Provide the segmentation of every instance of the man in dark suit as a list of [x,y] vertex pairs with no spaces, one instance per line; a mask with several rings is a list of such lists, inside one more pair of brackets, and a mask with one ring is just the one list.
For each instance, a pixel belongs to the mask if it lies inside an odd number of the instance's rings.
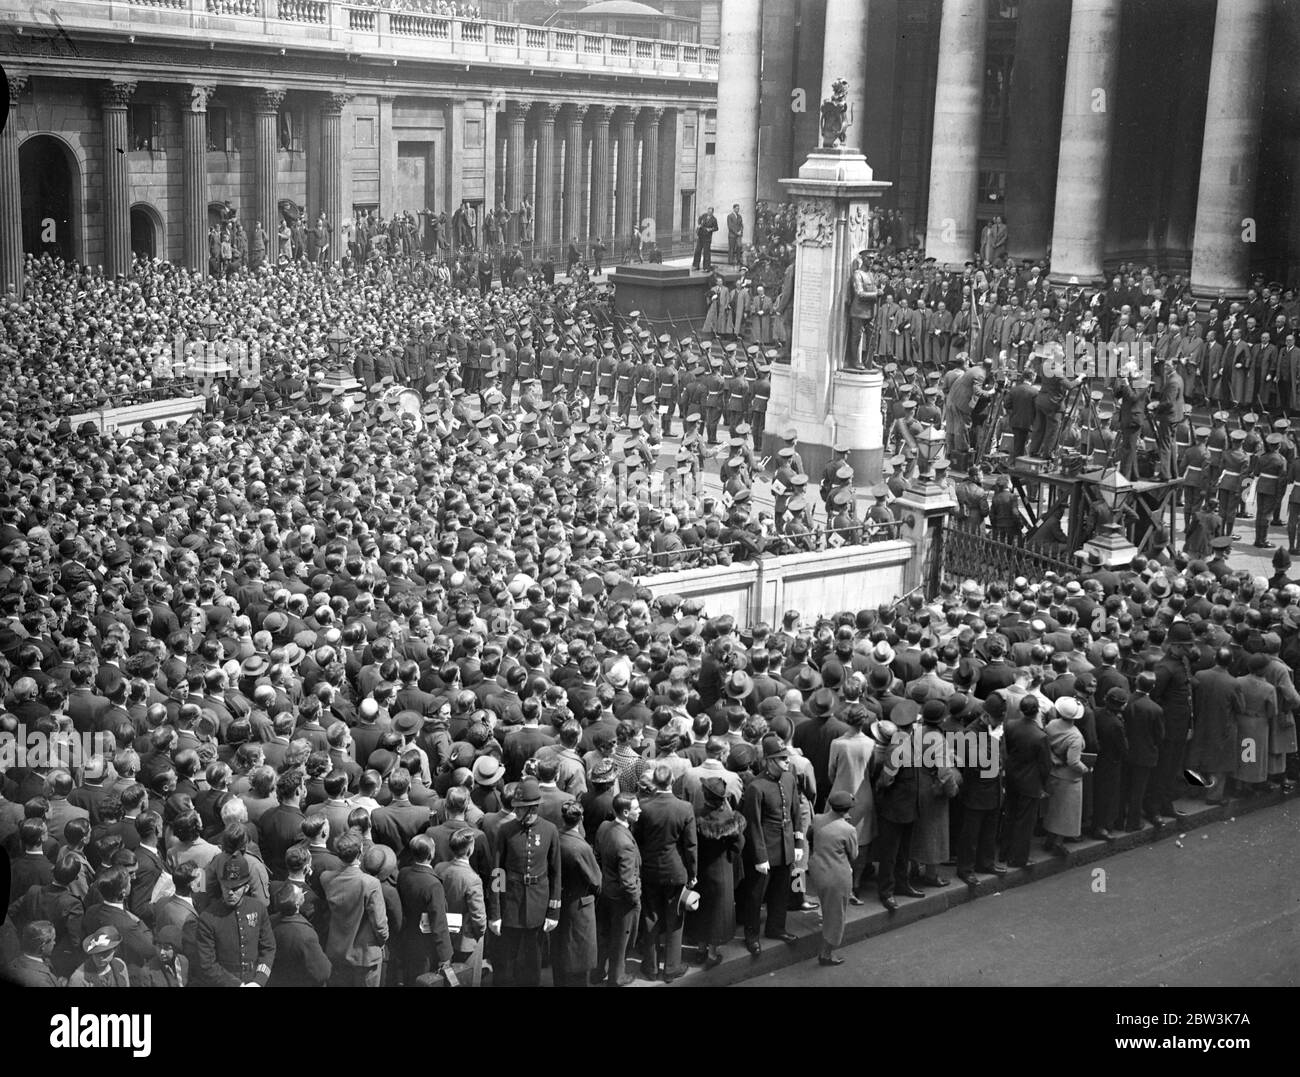
[[681,957],[683,923],[679,899],[683,888],[696,880],[697,846],[694,811],[690,805],[672,793],[673,770],[666,764],[660,762],[653,771],[654,794],[642,800],[640,817],[632,829],[642,853],[642,922],[640,942],[642,953],[642,977],[649,980],[658,979],[657,935],[664,934],[662,971],[664,982],[671,982],[685,972]]
[[125,907],[130,888],[130,878],[124,869],[113,867],[102,873],[93,884],[101,900],[88,908],[82,919],[83,935],[88,936],[104,927],[116,927],[122,941],[119,955],[129,968],[144,968],[155,955],[154,941],[151,932],[140,919]]
[[629,986],[634,978],[625,973],[625,960],[628,943],[637,923],[641,899],[641,852],[630,830],[639,817],[640,807],[636,797],[618,793],[611,800],[612,817],[601,824],[596,833],[596,850],[602,873],[602,886],[597,905],[598,931],[597,971],[603,973],[608,965],[607,985],[619,987]]
[[995,862],[997,827],[1002,800],[1003,765],[1001,740],[992,735],[1002,721],[1005,709],[1003,697],[994,695],[984,702],[984,711],[964,727],[969,743],[974,743],[982,750],[987,746],[990,754],[981,761],[968,756],[961,772],[962,781],[960,789],[961,819],[956,853],[958,878],[971,885],[977,884],[976,871],[1005,876],[1008,870]]
[[763,767],[745,789],[742,799],[742,811],[747,823],[743,853],[745,876],[737,901],[743,924],[746,947],[753,956],[762,952],[758,937],[761,911],[765,902],[767,908],[766,937],[790,944],[797,939],[786,930],[791,872],[805,855],[805,823],[795,775],[790,768],[789,753],[780,737],[769,733],[762,741]]
[[280,879],[286,878],[284,855],[288,848],[302,839],[301,825],[304,817],[299,805],[305,793],[305,775],[302,770],[295,768],[280,775],[276,782],[277,805],[264,813],[258,823],[259,840],[258,845],[267,868],[273,877]]
[[409,772],[400,767],[389,776],[387,784],[393,800],[372,812],[372,830],[374,840],[391,848],[404,862],[409,841],[428,827],[431,821],[431,813],[429,807],[412,804],[409,795],[411,780]]
[[[923,894],[911,886],[908,877],[912,831],[919,814],[920,792],[919,761],[909,757],[910,744],[897,740],[877,781],[877,811],[880,831],[874,848],[878,858],[877,891],[880,902],[890,913],[898,909],[894,894],[920,898]],[[895,724],[904,738],[910,740],[920,712],[919,704],[909,699],[902,699],[891,708],[889,720]]]
[[1034,423],[1037,392],[1033,384],[1033,371],[1025,370],[1020,376],[1019,380],[1007,393],[1005,407],[1009,426],[1013,435],[1013,459],[1023,456]]
[[524,714],[525,722],[523,726],[514,730],[506,737],[503,747],[503,762],[506,767],[506,781],[518,781],[523,775],[524,764],[535,755],[540,748],[554,743],[555,738],[539,727],[540,708],[534,706],[525,709]]
[[[1124,709],[1124,724],[1128,745],[1128,757],[1125,770],[1125,782],[1128,792],[1128,802],[1121,829],[1128,831],[1141,830],[1145,807],[1148,801],[1148,786],[1153,772],[1158,762],[1162,742],[1165,738],[1163,710],[1149,695],[1156,682],[1155,674],[1144,671],[1135,680],[1135,691]],[[1163,827],[1165,821],[1158,812],[1152,812],[1151,817],[1156,827]]]
[[792,745],[812,764],[816,783],[817,799],[813,809],[818,810],[823,807],[825,798],[830,792],[829,766],[830,746],[833,741],[849,731],[849,725],[834,717],[835,695],[829,688],[819,688],[812,695],[807,705],[810,717],[795,728]]
[[450,964],[453,956],[447,919],[446,897],[442,882],[434,872],[432,862],[435,843],[425,835],[418,835],[411,840],[410,848],[411,864],[399,870],[397,886],[402,905],[403,924],[398,946],[405,982],[410,987],[418,977],[434,969],[440,969]]
[[329,982],[333,966],[321,946],[318,935],[312,925],[300,912],[305,892],[295,884],[287,884],[276,894],[272,928],[275,944],[275,960],[267,987],[323,987]]
[[1020,716],[1009,718],[1005,724],[1004,745],[1006,756],[1006,796],[1003,815],[1002,858],[1010,867],[1025,867],[1028,863],[1029,852],[1040,801],[1045,794],[1045,784],[1052,767],[1052,756],[1040,718],[1038,697],[1026,694],[1019,702]]
[[1005,660],[1006,648],[1004,641],[995,635],[990,641],[987,648],[989,661],[980,672],[975,691],[977,699],[987,700],[990,695],[1015,683],[1017,674],[1015,668]]

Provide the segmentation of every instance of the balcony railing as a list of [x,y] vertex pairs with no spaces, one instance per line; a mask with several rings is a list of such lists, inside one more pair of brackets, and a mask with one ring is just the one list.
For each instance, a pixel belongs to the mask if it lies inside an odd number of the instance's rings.
[[[548,61],[560,70],[717,80],[718,48],[542,26],[518,25],[415,10],[396,10],[391,3],[347,3],[336,0],[59,0],[57,25],[75,40],[78,34],[128,37],[144,45],[153,36],[172,44],[188,40],[205,48],[212,44],[250,45],[260,42],[304,49],[318,48],[363,58],[368,56],[417,61],[441,59],[532,66]],[[48,33],[54,22],[40,5],[0,10],[0,30],[30,27]]]

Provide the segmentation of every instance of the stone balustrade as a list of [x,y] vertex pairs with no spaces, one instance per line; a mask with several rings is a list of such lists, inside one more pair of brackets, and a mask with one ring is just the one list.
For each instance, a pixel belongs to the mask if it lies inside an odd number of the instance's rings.
[[[398,60],[446,59],[523,66],[545,63],[556,68],[603,73],[716,81],[719,50],[711,47],[549,27],[520,25],[329,0],[62,0],[59,6],[59,25],[75,39],[77,33],[133,36],[137,46],[155,36],[173,43],[189,39],[204,45],[246,45],[259,42],[285,47],[330,49],[357,56],[380,55]],[[0,13],[0,26],[16,30],[29,24],[34,30],[48,31],[48,16],[40,9],[31,7]]]

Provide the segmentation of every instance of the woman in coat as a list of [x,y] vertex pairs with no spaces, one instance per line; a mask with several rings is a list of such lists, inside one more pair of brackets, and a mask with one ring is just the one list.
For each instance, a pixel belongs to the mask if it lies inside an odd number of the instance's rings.
[[554,985],[559,986],[586,986],[590,972],[595,969],[597,956],[596,895],[600,892],[602,875],[592,846],[581,836],[578,828],[583,821],[584,809],[580,801],[570,800],[561,807],[561,816],[564,827],[560,835],[561,905],[551,944],[551,957]]
[[1267,669],[1269,662],[1268,655],[1257,653],[1248,657],[1246,675],[1238,678],[1243,698],[1243,710],[1238,719],[1237,738],[1238,757],[1235,777],[1238,782],[1254,787],[1253,791],[1259,791],[1268,780],[1268,759],[1270,752],[1270,728],[1276,722],[1277,704],[1277,690],[1261,674]]
[[[831,742],[828,768],[830,792],[843,791],[853,798],[854,804],[850,821],[854,826],[860,848],[864,854],[875,835],[874,802],[868,770],[878,743],[866,734],[871,715],[861,703],[854,703],[847,708],[843,719],[850,727],[849,731]],[[853,865],[854,890],[859,886],[866,863],[865,857],[860,857]],[[860,904],[862,900],[855,895],[850,898],[851,904]]]
[[950,858],[949,800],[958,793],[959,779],[951,754],[940,727],[949,712],[946,703],[940,700],[928,700],[922,709],[921,759],[919,769],[920,795],[918,816],[912,836],[911,858],[918,865],[914,883],[934,887],[947,887],[951,881],[939,875],[938,867]]
[[831,793],[827,800],[827,812],[815,817],[812,828],[812,848],[809,869],[810,881],[820,900],[822,912],[822,944],[818,959],[821,965],[831,966],[843,964],[844,959],[833,955],[834,948],[842,943],[848,907],[853,897],[853,866],[858,856],[859,846],[856,829],[848,817],[854,806],[853,796],[842,789]]
[[1042,824],[1048,835],[1045,847],[1049,852],[1065,856],[1064,838],[1080,837],[1083,801],[1082,778],[1091,770],[1082,760],[1085,743],[1083,735],[1074,725],[1082,714],[1082,706],[1072,697],[1062,697],[1055,703],[1056,715],[1045,727],[1048,745],[1052,755],[1052,767],[1047,783],[1048,800]]
[[701,783],[703,804],[696,817],[696,833],[698,846],[697,889],[700,896],[698,907],[686,917],[684,936],[686,944],[706,950],[705,967],[710,969],[721,963],[720,945],[733,939],[736,927],[735,891],[742,875],[741,852],[746,824],[744,817],[728,805],[726,784],[719,778],[706,778]]

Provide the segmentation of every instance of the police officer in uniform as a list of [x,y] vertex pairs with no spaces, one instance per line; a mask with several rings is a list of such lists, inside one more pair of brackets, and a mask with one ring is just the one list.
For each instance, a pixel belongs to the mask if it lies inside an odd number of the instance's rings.
[[540,817],[541,794],[537,779],[529,776],[519,783],[512,806],[515,817],[501,824],[497,838],[497,868],[504,882],[500,903],[500,918],[488,926],[503,939],[500,967],[501,980],[513,986],[532,987],[540,986],[542,937],[558,925],[561,897],[559,832],[551,822]]
[[1257,477],[1256,489],[1255,548],[1273,548],[1267,538],[1267,530],[1275,512],[1279,506],[1287,472],[1286,460],[1279,451],[1283,438],[1275,432],[1266,437],[1266,450],[1258,459],[1255,466]]
[[193,974],[195,986],[266,986],[274,960],[276,944],[267,907],[263,902],[250,896],[251,871],[244,855],[236,854],[226,861],[220,872],[221,899],[211,902],[199,916],[196,928],[196,960]]

